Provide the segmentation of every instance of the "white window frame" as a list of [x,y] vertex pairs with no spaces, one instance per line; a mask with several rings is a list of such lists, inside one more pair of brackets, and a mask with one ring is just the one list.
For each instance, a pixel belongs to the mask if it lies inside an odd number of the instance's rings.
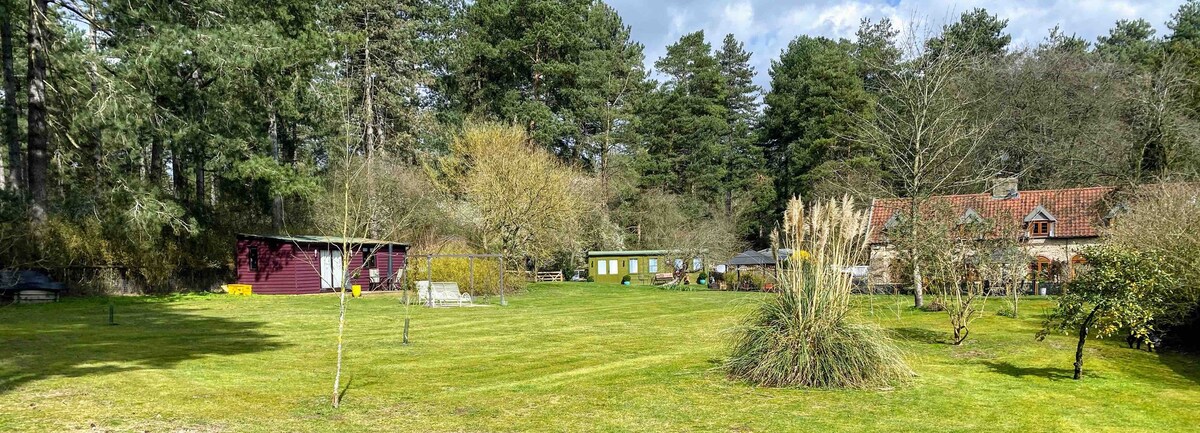
[[598,259],[600,260],[597,260],[597,275],[607,275],[606,264],[607,264],[606,260],[602,259]]
[[657,273],[658,271],[658,259],[656,258],[652,258],[648,259],[648,272],[653,273]]
[[619,273],[618,260],[616,259],[610,259],[608,265],[610,275],[618,275]]
[[628,274],[637,274],[639,270],[638,267],[638,259],[634,258],[628,260]]
[[703,265],[702,259],[698,257],[694,257],[692,260],[692,266],[691,270],[694,271],[698,271],[702,269]]

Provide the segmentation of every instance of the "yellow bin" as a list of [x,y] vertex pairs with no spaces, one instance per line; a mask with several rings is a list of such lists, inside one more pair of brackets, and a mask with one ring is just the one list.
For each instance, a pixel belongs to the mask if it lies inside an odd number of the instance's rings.
[[361,285],[352,285],[352,296],[355,297],[361,297]]
[[252,286],[248,284],[229,284],[226,289],[227,293],[234,295],[248,296],[252,294]]

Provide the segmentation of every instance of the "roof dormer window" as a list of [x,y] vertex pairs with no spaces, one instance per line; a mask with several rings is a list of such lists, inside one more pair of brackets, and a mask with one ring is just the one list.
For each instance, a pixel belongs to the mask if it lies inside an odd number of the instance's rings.
[[1031,213],[1024,218],[1024,222],[1026,226],[1029,238],[1044,238],[1053,237],[1054,233],[1054,226],[1057,220],[1044,206],[1038,205]]
[[984,222],[984,220],[980,214],[972,208],[968,208],[958,219],[957,222],[959,226],[980,223]]

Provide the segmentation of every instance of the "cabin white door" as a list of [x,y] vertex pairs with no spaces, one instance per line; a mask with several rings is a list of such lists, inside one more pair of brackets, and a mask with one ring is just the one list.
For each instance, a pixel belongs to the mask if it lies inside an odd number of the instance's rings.
[[321,289],[328,289],[341,288],[343,283],[343,266],[341,250],[319,250],[321,282]]

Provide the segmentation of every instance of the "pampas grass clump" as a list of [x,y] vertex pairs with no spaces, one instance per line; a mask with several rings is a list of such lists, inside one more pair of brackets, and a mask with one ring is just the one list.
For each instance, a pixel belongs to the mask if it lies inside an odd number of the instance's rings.
[[849,317],[852,280],[843,269],[859,263],[866,245],[867,215],[854,210],[852,200],[847,197],[840,201],[833,200],[815,205],[806,219],[801,199],[793,198],[789,203],[782,230],[773,237],[776,249],[789,248],[796,252],[787,263],[777,268],[779,294],[764,302],[747,320],[734,345],[733,352],[726,365],[729,376],[762,386],[783,387],[859,388],[888,386],[912,375],[899,352],[881,328],[872,324],[857,323]]

